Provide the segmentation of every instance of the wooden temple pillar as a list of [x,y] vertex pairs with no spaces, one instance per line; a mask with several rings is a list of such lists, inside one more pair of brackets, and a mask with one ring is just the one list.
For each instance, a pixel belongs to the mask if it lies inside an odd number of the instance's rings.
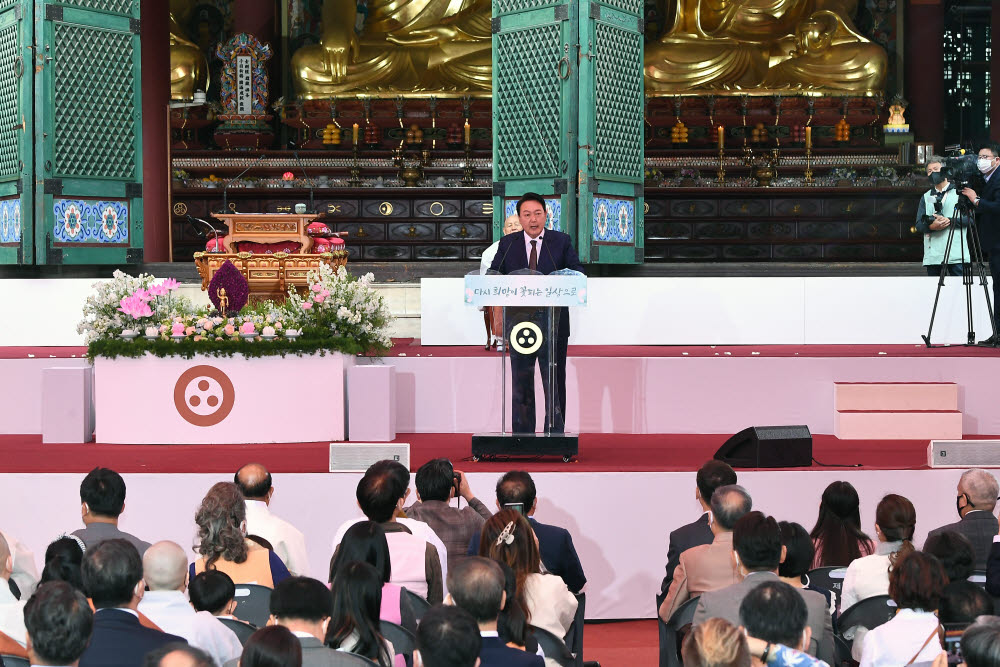
[[170,100],[170,48],[168,3],[161,0],[141,0],[141,67],[143,184],[144,262],[165,262],[169,260],[169,223],[168,180],[170,176],[167,148],[169,137],[167,123],[167,107]]
[[905,96],[909,103],[908,119],[917,140],[923,142],[933,142],[936,153],[944,148],[944,114],[945,98],[944,75],[944,31],[945,9],[943,0],[910,0],[906,3],[904,48],[905,68]]

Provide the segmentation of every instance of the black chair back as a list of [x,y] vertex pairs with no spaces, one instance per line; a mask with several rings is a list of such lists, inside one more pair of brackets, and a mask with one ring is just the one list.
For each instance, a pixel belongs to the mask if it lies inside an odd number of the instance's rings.
[[664,645],[661,648],[661,657],[665,659],[667,667],[682,667],[680,650],[683,639],[689,630],[697,607],[699,597],[695,597],[683,603],[674,613],[665,625],[663,641]]
[[408,658],[411,657],[415,647],[415,637],[410,631],[395,623],[381,619],[380,624],[380,630],[385,639],[392,643],[395,653]]
[[17,600],[21,600],[21,592],[17,584],[13,578],[8,578],[8,587],[11,593]]
[[326,654],[323,659],[324,663],[327,667],[378,667],[378,663],[365,657],[344,651],[332,651],[334,655]]
[[254,626],[241,620],[224,618],[218,618],[221,623],[234,632],[242,645],[245,645],[250,636],[258,629]]
[[30,667],[30,663],[27,659],[20,657],[7,654],[2,654],[0,658],[4,667]]
[[576,613],[572,624],[564,639],[565,644],[574,655],[576,667],[582,667],[583,663],[583,635],[585,618],[586,598],[586,593],[579,593],[574,594],[578,604]]
[[896,603],[887,595],[879,595],[862,600],[847,609],[842,611],[838,619],[838,635],[850,628],[860,626],[870,630],[883,624],[892,619],[898,610]]
[[535,626],[530,626],[531,632],[544,652],[546,659],[554,660],[561,667],[574,667],[575,663],[575,658],[562,639],[548,631]]
[[836,597],[838,601],[841,598],[843,582],[845,578],[847,570],[847,566],[832,566],[830,567],[822,567],[811,570],[806,575],[813,586],[831,591]]
[[235,598],[237,605],[233,613],[236,618],[258,627],[265,627],[270,616],[269,605],[272,589],[267,587],[255,584],[237,584],[235,588]]
[[432,607],[426,599],[403,587],[403,592],[410,603],[416,619],[419,622],[425,612]]

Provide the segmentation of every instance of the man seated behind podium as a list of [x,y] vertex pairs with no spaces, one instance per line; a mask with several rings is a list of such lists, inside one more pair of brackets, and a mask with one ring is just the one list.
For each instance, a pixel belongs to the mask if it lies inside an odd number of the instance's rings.
[[[555,230],[545,228],[547,216],[544,198],[535,193],[525,193],[517,203],[516,208],[523,231],[510,234],[501,239],[491,269],[502,274],[509,274],[526,268],[546,275],[565,268],[583,272],[583,267],[569,235]],[[549,396],[548,377],[544,371],[547,346],[544,341],[541,350],[536,354],[522,355],[511,345],[512,395],[512,432],[517,433],[534,433],[536,424],[534,400],[534,369],[537,358],[543,370],[542,377],[544,392]],[[555,368],[556,386],[555,415],[546,414],[545,431],[560,432],[564,431],[566,358],[570,328],[568,308],[558,308],[559,323],[555,351]]]

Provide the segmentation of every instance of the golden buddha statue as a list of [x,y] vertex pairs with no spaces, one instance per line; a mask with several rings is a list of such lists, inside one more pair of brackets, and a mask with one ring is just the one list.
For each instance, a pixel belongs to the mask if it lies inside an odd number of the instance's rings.
[[207,91],[208,83],[208,64],[205,55],[197,45],[186,38],[180,24],[191,11],[191,4],[189,0],[170,0],[169,22],[170,44],[170,76],[171,100],[192,100],[196,90]]
[[491,58],[490,3],[486,0],[369,0],[367,17],[360,37],[355,29],[358,20],[357,3],[353,0],[323,0],[321,43],[302,47],[291,57],[297,96],[311,99],[322,98],[346,92],[487,91],[491,88],[492,65]]
[[646,90],[656,93],[763,91],[772,92],[814,92],[832,94],[863,94],[884,89],[887,64],[886,52],[856,32],[850,20],[858,0],[676,0],[671,27],[657,43],[647,44],[645,51]]

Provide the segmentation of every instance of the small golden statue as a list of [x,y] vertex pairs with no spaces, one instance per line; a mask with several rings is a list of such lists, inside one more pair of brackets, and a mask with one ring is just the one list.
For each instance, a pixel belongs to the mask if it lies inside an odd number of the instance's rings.
[[893,99],[892,103],[888,108],[889,112],[889,116],[887,124],[883,126],[886,133],[905,133],[909,131],[909,127],[905,119],[904,114],[908,102],[898,95]]
[[220,315],[223,319],[227,317],[226,312],[229,302],[226,292],[225,288],[219,287],[216,293],[218,298],[219,304]]
[[208,91],[208,64],[205,55],[197,45],[186,38],[180,24],[191,13],[191,3],[187,0],[171,0],[169,16],[170,51],[170,76],[171,100],[192,100],[196,91]]
[[796,93],[861,94],[877,92],[884,88],[888,60],[885,51],[856,32],[850,20],[857,6],[857,0],[674,0],[672,25],[658,43],[647,44],[645,52],[646,91],[660,93],[759,91]]

